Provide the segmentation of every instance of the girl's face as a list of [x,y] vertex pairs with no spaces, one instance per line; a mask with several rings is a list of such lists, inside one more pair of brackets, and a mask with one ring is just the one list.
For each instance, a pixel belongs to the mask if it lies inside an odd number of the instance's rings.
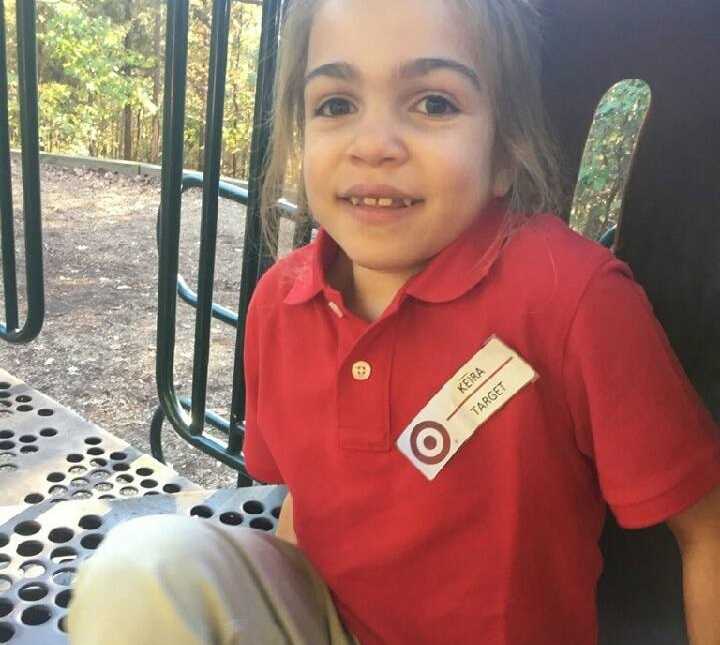
[[310,36],[305,92],[304,181],[311,213],[340,246],[355,268],[376,272],[378,277],[405,279],[422,270],[429,260],[463,232],[494,196],[503,196],[509,188],[509,172],[496,172],[493,161],[494,122],[485,80],[473,63],[471,44],[463,28],[462,17],[448,0],[325,0],[314,20]]

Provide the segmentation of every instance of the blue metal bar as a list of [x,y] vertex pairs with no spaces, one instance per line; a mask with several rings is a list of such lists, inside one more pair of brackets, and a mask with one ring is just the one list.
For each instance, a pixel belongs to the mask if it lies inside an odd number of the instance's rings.
[[[0,120],[0,131],[4,130],[3,141],[0,145],[0,184],[9,194],[0,204],[0,216],[3,222],[2,231],[3,273],[5,290],[7,322],[0,325],[0,336],[13,343],[29,342],[39,334],[44,320],[44,290],[39,166],[36,19],[36,0],[24,0],[16,2],[20,121],[23,177],[23,204],[27,313],[25,324],[19,329],[16,281],[12,202],[11,197],[9,143],[7,128],[7,104],[8,100],[5,49],[4,7],[0,3],[0,13],[3,13],[1,39],[3,78],[0,82],[0,102],[4,105]],[[9,308],[6,302],[11,299]]]

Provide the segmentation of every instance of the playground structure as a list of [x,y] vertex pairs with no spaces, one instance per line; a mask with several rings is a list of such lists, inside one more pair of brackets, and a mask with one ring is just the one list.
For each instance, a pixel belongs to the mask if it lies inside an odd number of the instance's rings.
[[[219,174],[229,0],[214,0],[208,91],[204,175],[183,174],[183,140],[188,13],[188,0],[167,0],[162,186],[158,234],[160,256],[157,361],[156,373],[160,406],[152,425],[152,456],[143,454],[0,369],[0,643],[65,643],[64,619],[71,597],[73,572],[80,561],[90,556],[110,527],[132,516],[155,513],[186,513],[203,520],[273,531],[284,488],[256,485],[246,473],[242,456],[244,389],[242,365],[245,312],[256,281],[272,260],[261,237],[258,200],[262,163],[269,137],[268,116],[283,1],[264,0],[250,174],[247,190],[222,184]],[[652,104],[636,153],[618,230],[611,240],[615,254],[628,262],[647,292],[686,371],[716,419],[720,419],[720,251],[720,160],[714,152],[720,145],[720,77],[715,68],[720,56],[716,33],[720,25],[720,8],[714,0],[693,0],[680,7],[671,0],[543,0],[546,24],[543,83],[549,116],[559,136],[570,174],[575,176],[596,105],[610,85],[626,78],[643,78],[652,90]],[[601,542],[607,564],[597,594],[602,644],[685,644],[679,556],[672,536],[664,526],[633,532],[620,531],[610,518]],[[10,179],[4,13],[0,0],[0,200],[5,318],[0,335],[11,343],[30,342],[41,330],[44,306],[37,128],[38,121],[34,0],[17,2],[27,294],[27,318],[19,321]],[[213,281],[218,198],[224,197],[248,205],[238,314],[213,304]],[[164,464],[160,436],[163,419],[190,444],[238,471],[238,489],[208,491],[200,488]],[[213,316],[237,327],[231,416],[225,420],[206,409],[207,357]],[[181,194],[190,185],[203,185],[203,213],[197,295],[190,292],[177,275]],[[177,396],[173,382],[174,324],[178,294],[197,309],[192,394],[188,400]],[[203,434],[208,424],[227,436],[227,446]],[[310,229],[297,226],[295,244],[307,243]],[[293,217],[293,205],[284,202],[280,209]]]

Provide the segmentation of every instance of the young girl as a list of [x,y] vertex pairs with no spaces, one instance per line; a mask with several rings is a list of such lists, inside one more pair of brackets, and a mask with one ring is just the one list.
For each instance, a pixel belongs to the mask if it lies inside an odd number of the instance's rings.
[[559,205],[557,161],[544,124],[539,85],[538,18],[526,0],[296,0],[287,7],[277,82],[274,145],[267,175],[265,206],[273,203],[289,160],[300,160],[304,179],[299,203],[321,226],[316,241],[280,260],[262,278],[251,301],[246,331],[247,425],[245,453],[250,473],[260,481],[288,485],[277,537],[169,516],[137,519],[115,528],[79,575],[69,625],[73,643],[90,644],[93,624],[101,623],[90,599],[112,565],[132,566],[132,583],[114,585],[112,604],[123,618],[101,642],[284,643],[591,645],[597,641],[595,590],[602,564],[597,544],[608,505],[624,527],[641,527],[668,520],[683,550],[687,613],[693,644],[720,643],[717,613],[720,530],[720,456],[717,429],[692,389],[628,267],[602,247],[571,232],[552,212]]

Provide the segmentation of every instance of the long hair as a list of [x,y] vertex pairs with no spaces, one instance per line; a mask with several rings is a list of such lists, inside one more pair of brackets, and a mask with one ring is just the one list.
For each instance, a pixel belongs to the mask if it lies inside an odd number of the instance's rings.
[[[496,130],[495,159],[500,159],[513,171],[513,181],[508,197],[508,211],[518,213],[559,212],[565,207],[566,191],[560,168],[560,154],[550,130],[543,103],[541,88],[541,18],[529,0],[453,0],[463,16],[463,23],[475,36],[473,40],[477,45],[475,62],[487,80]],[[304,76],[307,63],[310,34],[314,17],[324,0],[288,0],[281,33],[272,115],[273,131],[262,190],[262,216],[264,237],[269,241],[277,238],[278,213],[274,205],[283,192],[288,170],[301,168],[305,120],[304,107]],[[297,178],[297,200],[300,221],[311,218],[300,173]]]

